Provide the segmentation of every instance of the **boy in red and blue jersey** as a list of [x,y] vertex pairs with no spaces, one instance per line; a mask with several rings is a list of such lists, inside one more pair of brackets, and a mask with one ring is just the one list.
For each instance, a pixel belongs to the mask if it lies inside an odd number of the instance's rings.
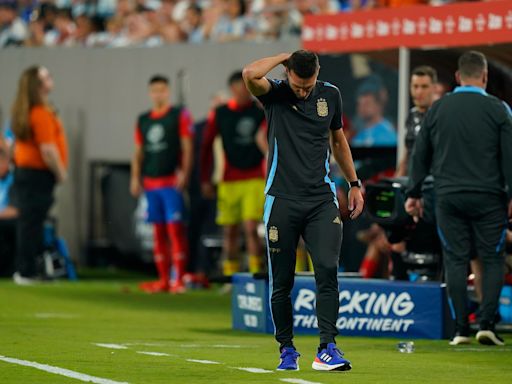
[[[193,120],[187,109],[179,106],[171,106],[169,81],[165,76],[155,75],[149,80],[149,93],[152,103],[152,109],[139,116],[135,133],[135,151],[132,161],[130,190],[132,195],[137,197],[144,191],[148,202],[148,221],[154,225],[154,259],[159,277],[158,281],[141,283],[139,288],[148,293],[164,292],[180,293],[185,291],[183,280],[187,260],[188,248],[185,227],[183,221],[184,207],[183,192],[188,186],[192,167],[193,149]],[[169,278],[172,263],[173,279]]]

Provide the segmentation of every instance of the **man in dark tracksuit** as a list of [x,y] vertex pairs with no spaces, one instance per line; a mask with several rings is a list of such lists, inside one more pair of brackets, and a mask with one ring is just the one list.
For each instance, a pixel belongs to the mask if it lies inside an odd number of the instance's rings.
[[431,106],[434,100],[434,91],[437,80],[437,73],[435,69],[429,66],[423,65],[413,69],[411,73],[410,84],[410,95],[414,105],[410,110],[405,122],[405,128],[406,132],[404,141],[406,150],[401,160],[395,176],[398,177],[407,176],[410,168],[411,155],[418,135],[421,128],[421,124],[428,110]]
[[[504,268],[504,244],[507,222],[507,197],[510,201],[512,182],[512,118],[509,107],[501,101],[485,92],[487,81],[487,64],[484,54],[472,51],[464,54],[459,58],[457,77],[461,86],[434,104],[425,117],[413,153],[411,176],[406,205],[406,210],[415,217],[422,214],[421,195],[421,183],[431,168],[435,181],[435,190],[437,198],[436,211],[439,235],[443,244],[446,278],[448,291],[455,314],[456,331],[451,345],[470,343],[469,333],[467,301],[467,275],[472,243],[483,264],[483,275],[482,288],[483,294],[480,330],[475,338],[482,344],[503,345],[503,340],[495,333],[494,321],[503,282]],[[508,208],[508,215],[512,217],[512,201]]]
[[[318,58],[313,52],[297,51],[291,55],[283,54],[258,60],[244,68],[244,78],[248,88],[264,104],[268,125],[269,154],[264,219],[266,230],[271,296],[271,307],[276,339],[280,343],[281,361],[278,370],[297,370],[298,355],[293,344],[293,328],[292,305],[290,295],[294,280],[296,248],[301,235],[304,239],[313,261],[317,288],[317,315],[320,332],[320,346],[312,368],[319,370],[347,370],[351,368],[350,363],[336,347],[334,338],[338,333],[336,325],[339,305],[337,275],[339,254],[342,240],[342,226],[334,186],[329,177],[330,139],[334,156],[352,187],[349,194],[349,208],[352,212],[351,218],[355,218],[362,212],[363,200],[348,144],[342,131],[342,108],[340,92],[335,86],[317,80],[319,68]],[[288,80],[284,81],[268,80],[264,76],[272,69],[281,64],[285,65]]]

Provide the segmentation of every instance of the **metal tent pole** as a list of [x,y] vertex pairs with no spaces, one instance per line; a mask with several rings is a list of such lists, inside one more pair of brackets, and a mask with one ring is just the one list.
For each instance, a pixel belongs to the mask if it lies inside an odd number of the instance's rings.
[[409,84],[410,62],[410,49],[403,47],[399,47],[399,73],[398,96],[398,116],[397,120],[398,132],[397,161],[397,165],[404,155],[406,150],[404,141],[405,135],[405,120],[406,120],[409,108]]

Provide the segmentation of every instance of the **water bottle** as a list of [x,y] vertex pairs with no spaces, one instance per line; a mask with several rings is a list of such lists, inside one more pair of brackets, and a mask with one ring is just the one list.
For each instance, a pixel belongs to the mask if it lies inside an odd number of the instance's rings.
[[397,344],[397,348],[399,352],[404,353],[413,353],[415,350],[414,342],[410,341],[401,341]]

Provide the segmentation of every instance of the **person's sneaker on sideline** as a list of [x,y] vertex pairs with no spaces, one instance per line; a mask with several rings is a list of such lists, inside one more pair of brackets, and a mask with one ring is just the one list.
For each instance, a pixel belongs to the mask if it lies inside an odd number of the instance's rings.
[[494,325],[493,325],[483,323],[480,325],[480,329],[476,335],[476,338],[479,343],[485,345],[489,345],[504,346],[505,344],[504,340],[496,333]]
[[462,333],[460,332],[456,332],[456,333],[452,339],[450,340],[449,345],[455,346],[458,345],[466,345],[471,343],[471,339],[469,336],[469,334]]
[[278,371],[298,371],[299,369],[298,358],[299,360],[300,355],[294,347],[285,347],[281,348],[280,363],[277,368]]
[[15,272],[13,275],[13,280],[16,285],[25,286],[39,285],[40,284],[50,283],[53,281],[51,278],[47,278],[40,276],[36,276],[30,277],[22,276],[19,272]]
[[313,363],[312,362],[312,367],[314,370],[327,371],[349,371],[352,367],[350,361],[344,358],[344,353],[338,349],[335,343],[329,343],[326,348],[320,349]]
[[470,332],[470,330],[469,325],[461,326],[456,326],[456,327],[454,335],[448,344],[453,346],[460,345],[466,345],[471,343]]

